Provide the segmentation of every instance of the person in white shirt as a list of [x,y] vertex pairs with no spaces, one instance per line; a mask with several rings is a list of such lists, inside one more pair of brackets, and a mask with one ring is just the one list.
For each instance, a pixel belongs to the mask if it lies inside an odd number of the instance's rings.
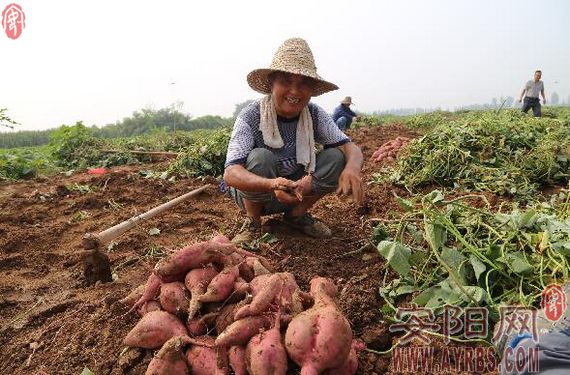
[[522,112],[527,113],[530,108],[532,108],[535,117],[541,117],[541,106],[539,98],[539,93],[543,99],[543,104],[546,104],[546,99],[544,91],[544,85],[541,79],[542,72],[540,70],[536,70],[534,74],[534,80],[529,80],[525,85],[519,97],[519,102],[522,102],[524,97],[524,102],[522,108]]

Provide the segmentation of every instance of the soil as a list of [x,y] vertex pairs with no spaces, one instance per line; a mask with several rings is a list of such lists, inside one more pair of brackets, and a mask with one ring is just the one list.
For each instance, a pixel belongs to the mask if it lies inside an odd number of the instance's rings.
[[[144,374],[153,351],[131,350],[123,353],[123,339],[139,319],[117,301],[144,282],[151,273],[160,251],[175,250],[186,244],[209,239],[215,231],[233,236],[240,226],[242,218],[233,202],[218,190],[218,183],[213,179],[204,181],[187,179],[171,182],[157,178],[145,178],[144,170],[161,170],[163,163],[112,168],[102,175],[79,173],[68,176],[62,174],[23,182],[0,184],[0,354],[0,374],[80,374],[86,366],[96,374]],[[385,265],[372,246],[358,252],[369,240],[372,228],[370,219],[382,217],[399,210],[392,193],[407,196],[406,191],[386,185],[368,185],[366,203],[361,207],[332,195],[320,200],[311,212],[330,226],[334,233],[333,238],[322,240],[309,238],[281,225],[278,218],[268,219],[267,226],[279,241],[260,250],[279,270],[293,273],[302,289],[308,290],[308,280],[317,275],[331,278],[339,288],[339,305],[351,323],[355,336],[366,341],[368,348],[379,351],[389,350],[394,339],[381,322],[379,288],[383,281]],[[82,269],[82,237],[89,232],[99,232],[209,182],[212,186],[202,195],[179,205],[158,217],[142,223],[121,236],[107,250],[115,281],[87,286]],[[417,137],[413,132],[400,125],[392,125],[349,130],[349,134],[362,149],[365,157],[364,176],[367,181],[381,166],[367,160],[382,143],[400,136]],[[382,374],[391,372],[390,357],[364,352],[360,356],[359,374]],[[158,228],[161,234],[149,235],[150,228]],[[298,368],[291,366],[291,374],[298,373]]]

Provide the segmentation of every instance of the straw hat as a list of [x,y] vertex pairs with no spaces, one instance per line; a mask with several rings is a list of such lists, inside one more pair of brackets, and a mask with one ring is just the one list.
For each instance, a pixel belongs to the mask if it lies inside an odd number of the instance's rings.
[[300,38],[292,38],[285,41],[278,49],[273,57],[272,63],[269,68],[256,69],[249,73],[247,77],[247,81],[251,88],[260,93],[267,94],[271,94],[271,87],[268,76],[272,73],[277,71],[301,75],[311,78],[317,82],[312,96],[318,96],[324,93],[339,89],[336,85],[324,80],[317,74],[317,70],[312,52],[306,41]]
[[354,104],[352,101],[350,96],[347,96],[339,103],[347,105],[351,105]]

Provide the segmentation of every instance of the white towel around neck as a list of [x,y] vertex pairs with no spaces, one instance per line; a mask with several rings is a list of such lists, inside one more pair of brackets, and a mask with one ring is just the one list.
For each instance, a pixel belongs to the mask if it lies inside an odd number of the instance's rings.
[[[305,172],[310,173],[314,173],[316,161],[315,146],[312,117],[307,105],[302,110],[297,124],[296,135],[296,155],[297,163],[305,166]],[[279,131],[277,123],[277,116],[274,103],[270,94],[260,100],[260,111],[261,115],[260,122],[260,127],[263,137],[264,143],[271,148],[282,148],[284,143]]]

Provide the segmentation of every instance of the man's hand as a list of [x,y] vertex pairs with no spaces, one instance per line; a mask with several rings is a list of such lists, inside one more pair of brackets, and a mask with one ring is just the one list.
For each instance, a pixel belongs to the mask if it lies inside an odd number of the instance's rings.
[[277,177],[279,178],[271,179],[271,188],[279,202],[286,204],[297,204],[301,202],[302,197],[297,191],[297,182],[281,177]]
[[522,102],[522,98],[519,98],[518,101],[520,104]]
[[338,187],[336,191],[337,194],[343,196],[348,196],[350,195],[355,203],[360,204],[363,202],[364,194],[364,190],[360,170],[356,168],[350,168],[348,167],[344,169],[339,178],[339,182]]

